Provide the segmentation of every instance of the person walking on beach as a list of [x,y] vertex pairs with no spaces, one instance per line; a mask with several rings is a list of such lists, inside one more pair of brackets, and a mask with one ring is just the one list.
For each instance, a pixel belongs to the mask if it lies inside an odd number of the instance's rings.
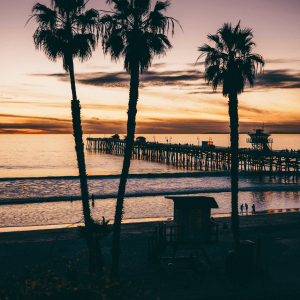
[[245,204],[245,209],[247,215],[248,213],[248,206],[246,202]]
[[94,198],[95,200],[93,193],[92,195],[92,206],[93,208],[95,204],[94,203]]
[[255,214],[255,204],[253,204],[252,207],[252,214]]
[[243,211],[244,205],[242,203],[240,207],[241,213],[243,216]]

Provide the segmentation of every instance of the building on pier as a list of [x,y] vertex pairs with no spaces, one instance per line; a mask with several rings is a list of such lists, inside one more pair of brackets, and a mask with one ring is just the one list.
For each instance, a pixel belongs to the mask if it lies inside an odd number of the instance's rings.
[[209,141],[202,141],[202,147],[208,147],[215,148],[215,145],[213,143],[212,138],[209,138]]
[[146,142],[146,138],[142,136],[140,136],[136,138],[136,142],[141,142],[145,143]]
[[114,134],[114,135],[110,137],[114,140],[119,140],[120,138],[118,134]]

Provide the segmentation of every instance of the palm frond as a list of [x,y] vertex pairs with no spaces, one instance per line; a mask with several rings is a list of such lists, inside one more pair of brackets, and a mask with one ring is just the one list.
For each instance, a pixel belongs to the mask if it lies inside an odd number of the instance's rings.
[[166,35],[170,30],[173,36],[175,24],[181,24],[173,18],[165,16],[163,13],[171,3],[168,1],[157,1],[153,10],[150,12],[150,4],[151,0],[136,0],[132,1],[132,5],[126,0],[107,0],[106,2],[114,6],[112,13],[106,13],[101,17],[99,22],[100,32],[102,39],[103,50],[105,54],[110,53],[112,59],[115,60],[123,56],[125,69],[130,73],[131,61],[138,58],[141,71],[147,70],[155,56],[160,56],[165,55],[166,51],[172,47]]
[[39,3],[37,3],[33,6],[32,11],[33,14],[27,22],[26,24],[28,23],[30,19],[35,18],[35,19],[39,25],[39,26],[43,26],[45,27],[49,26],[52,28],[54,28],[57,21],[57,12],[46,6]]
[[77,46],[73,48],[76,49],[76,53],[74,50],[73,56],[79,57],[81,61],[84,61],[88,59],[92,56],[92,51],[96,50],[95,49],[96,42],[95,37],[93,34],[89,33],[85,34],[79,34],[75,35],[72,42],[72,43]]
[[98,28],[98,19],[99,15],[98,11],[91,9],[83,12],[86,2],[83,0],[51,0],[51,8],[39,3],[35,4],[32,9],[32,15],[28,21],[33,18],[38,22],[38,27],[33,35],[35,47],[44,51],[44,52],[49,59],[54,61],[58,58],[63,58],[63,66],[66,71],[69,71],[68,63],[66,56],[77,57],[82,61],[83,61],[91,57],[92,51],[94,50],[98,40],[95,34]]
[[262,69],[264,65],[264,59],[259,55],[252,53],[252,49],[255,45],[252,39],[253,35],[252,30],[248,28],[241,29],[240,22],[234,27],[230,24],[224,24],[222,28],[219,29],[215,35],[208,34],[208,40],[214,43],[214,47],[206,44],[198,48],[201,53],[197,59],[196,63],[200,58],[205,57],[205,78],[208,83],[211,83],[214,90],[221,84],[223,85],[223,95],[228,96],[233,91],[239,94],[239,93],[243,92],[246,81],[250,82],[250,86],[253,86],[255,76],[259,67]]
[[152,0],[134,0],[133,5],[134,3],[134,9],[139,12],[140,15],[143,15],[148,12],[150,7],[151,1]]
[[162,10],[166,11],[166,10],[170,5],[170,1],[168,0],[166,1],[157,1],[154,8],[155,13],[156,11],[158,12]]

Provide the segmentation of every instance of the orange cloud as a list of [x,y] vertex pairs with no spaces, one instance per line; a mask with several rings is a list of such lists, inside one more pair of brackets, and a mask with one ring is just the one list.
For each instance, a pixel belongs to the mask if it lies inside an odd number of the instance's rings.
[[[137,120],[136,131],[137,134],[193,134],[216,133],[230,133],[229,121],[209,120],[205,120],[198,118],[181,119],[175,118],[140,118]],[[15,133],[22,134],[28,133],[59,134],[72,134],[72,119],[37,117],[0,114],[1,119],[4,120],[0,124],[0,133],[5,134],[11,134]],[[113,120],[94,118],[83,118],[82,121],[83,132],[86,134],[105,134],[109,132],[113,132],[121,134],[126,134],[126,130],[127,120]],[[296,133],[300,134],[300,122],[271,122],[267,124],[268,130],[273,133]],[[239,129],[239,133],[246,133],[251,131],[256,126],[262,126],[261,122],[240,122]]]

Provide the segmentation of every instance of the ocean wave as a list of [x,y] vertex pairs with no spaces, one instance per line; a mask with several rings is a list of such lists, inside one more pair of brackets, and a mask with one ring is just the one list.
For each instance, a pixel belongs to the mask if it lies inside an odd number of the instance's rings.
[[[205,188],[201,189],[185,189],[173,191],[168,190],[164,191],[150,192],[143,192],[125,193],[126,198],[143,197],[168,196],[177,195],[185,195],[215,193],[227,193],[232,192],[230,188]],[[24,204],[33,203],[55,202],[66,201],[72,202],[73,201],[81,200],[81,196],[65,196],[61,197],[50,197],[28,198],[21,198],[0,200],[0,205]],[[251,187],[243,187],[239,188],[239,192],[266,192],[270,191],[275,192],[296,191],[300,191],[300,187],[298,184],[286,185],[274,185],[266,185]],[[94,195],[95,199],[117,199],[117,193],[111,193],[113,194]]]
[[[230,172],[226,171],[213,172],[197,171],[192,172],[188,172],[168,173],[157,173],[135,174],[129,174],[127,178],[170,178],[201,177],[213,177],[230,176]],[[18,177],[4,178],[0,178],[0,182],[3,181],[7,181],[30,180],[79,180],[79,176],[50,176],[46,177]],[[87,175],[88,180],[97,179],[116,179],[120,178],[120,175],[113,174],[111,175]]]

